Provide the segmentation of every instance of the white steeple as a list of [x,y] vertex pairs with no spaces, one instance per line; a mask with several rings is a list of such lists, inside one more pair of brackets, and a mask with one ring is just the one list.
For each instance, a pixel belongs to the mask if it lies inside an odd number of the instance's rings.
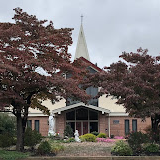
[[[89,55],[86,42],[84,33],[82,23],[82,18],[81,20],[81,24],[79,34],[77,45],[74,59],[76,59],[82,57],[83,57],[89,61],[90,61]],[[83,17],[82,15],[81,18]]]

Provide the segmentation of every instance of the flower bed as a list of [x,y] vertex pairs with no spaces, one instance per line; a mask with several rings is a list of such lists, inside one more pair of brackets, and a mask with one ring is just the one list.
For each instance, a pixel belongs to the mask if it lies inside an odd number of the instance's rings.
[[106,138],[96,138],[96,141],[99,142],[115,142],[116,140],[120,140],[125,138],[122,136],[115,136],[114,139]]
[[114,139],[106,138],[96,138],[96,141],[99,142],[115,142],[115,140]]
[[115,136],[114,139],[126,139],[122,136]]

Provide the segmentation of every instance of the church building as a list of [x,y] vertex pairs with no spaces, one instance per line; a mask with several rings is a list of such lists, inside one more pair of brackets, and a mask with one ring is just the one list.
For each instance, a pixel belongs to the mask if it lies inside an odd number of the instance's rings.
[[[151,121],[148,117],[145,122],[138,118],[133,118],[129,117],[125,110],[125,108],[121,105],[117,105],[115,100],[110,97],[106,98],[104,95],[97,99],[91,99],[89,102],[89,106],[81,102],[70,101],[70,103],[66,103],[66,100],[64,99],[58,102],[53,105],[49,100],[44,101],[42,104],[49,108],[55,119],[55,132],[60,134],[59,135],[63,137],[64,130],[66,125],[68,124],[72,127],[73,131],[78,130],[80,135],[96,131],[97,132],[106,133],[109,137],[113,135],[116,136],[125,136],[128,132],[133,131],[144,131],[147,126],[151,125]],[[91,62],[88,51],[82,24],[81,23],[79,34],[75,56],[74,60],[81,57],[83,61],[89,65],[89,69],[91,73],[101,72],[101,68]],[[30,109],[29,111],[28,126],[40,132],[44,136],[48,136],[48,116],[43,114],[41,111],[34,109]],[[92,96],[96,96],[98,92],[98,88],[90,87],[85,91]]]

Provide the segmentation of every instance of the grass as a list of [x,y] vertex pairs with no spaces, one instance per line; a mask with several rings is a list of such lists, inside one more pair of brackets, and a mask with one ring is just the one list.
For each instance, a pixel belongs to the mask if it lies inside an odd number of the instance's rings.
[[0,159],[7,160],[16,160],[28,157],[30,154],[29,153],[25,153],[14,151],[10,151],[0,150]]

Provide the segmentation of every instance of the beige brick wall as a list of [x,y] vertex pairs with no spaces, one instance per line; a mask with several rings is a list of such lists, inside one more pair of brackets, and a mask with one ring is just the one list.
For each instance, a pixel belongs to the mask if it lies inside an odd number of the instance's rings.
[[[47,136],[48,134],[49,125],[48,124],[48,117],[36,116],[38,117],[29,117],[28,120],[32,120],[32,128],[34,131],[35,127],[35,120],[39,120],[39,126],[40,124],[39,128],[39,132],[43,135],[41,136]],[[59,131],[60,136],[63,136],[65,125],[65,114],[63,111],[60,115],[56,115],[56,126],[55,130],[56,128],[56,133],[58,133]]]
[[[129,121],[130,127],[130,131],[132,131],[132,119],[137,119],[137,131],[141,131],[144,132],[144,130],[147,126],[151,125],[151,121],[150,118],[147,118],[146,121],[142,122],[140,118],[132,118],[124,116],[123,117],[119,116],[115,116],[117,117],[110,117],[110,134],[112,134],[116,136],[125,136],[125,119],[128,119]],[[48,117],[44,117],[40,116],[42,117],[29,117],[28,120],[32,120],[32,129],[35,129],[35,120],[39,120],[40,127],[39,128],[40,132],[43,136],[47,136],[48,134],[48,127],[49,129],[48,122]],[[99,112],[99,132],[106,133],[108,136],[109,134],[108,119],[108,115],[104,114],[101,114],[101,112]],[[59,115],[56,115],[56,133],[58,133],[59,131],[60,136],[64,137],[63,136],[63,135],[65,127],[65,112],[63,112]],[[113,120],[119,120],[119,124],[113,124]],[[107,128],[107,132],[106,130]]]
[[59,115],[56,115],[56,132],[58,133],[59,131],[60,136],[63,137],[64,136],[63,132],[64,134],[65,124],[65,112],[63,112]]
[[[129,120],[130,131],[132,131],[132,120],[135,119],[137,120],[137,131],[139,131],[146,132],[144,131],[147,126],[151,125],[151,121],[150,118],[147,118],[146,121],[142,122],[143,121],[139,118],[123,117],[110,117],[110,134],[112,134],[116,136],[125,136],[125,120]],[[119,120],[119,124],[113,124],[113,120]]]
[[48,117],[44,117],[40,116],[42,117],[38,116],[40,117],[29,117],[28,120],[32,120],[32,128],[34,131],[35,127],[35,120],[39,120],[39,131],[42,135],[43,136],[47,136],[48,134],[48,128],[49,130],[48,121]]
[[[108,118],[106,114],[101,114],[103,113],[99,112],[99,132],[104,133],[106,133],[108,136]],[[107,132],[106,130],[107,128]]]
[[[139,118],[134,118],[123,116],[116,116],[114,117],[110,117],[110,134],[117,136],[125,136],[125,120],[129,120],[130,127],[130,131],[132,131],[132,120],[135,119],[137,120],[137,131],[139,131],[146,132],[144,131],[147,126],[151,125],[151,121],[150,118],[147,118],[146,121],[142,122],[143,121]],[[108,118],[109,117],[105,114],[103,114],[99,113],[99,132],[102,132],[107,134],[108,135],[109,135]],[[119,120],[119,124],[113,124],[113,120]],[[106,130],[107,128],[107,132]]]

